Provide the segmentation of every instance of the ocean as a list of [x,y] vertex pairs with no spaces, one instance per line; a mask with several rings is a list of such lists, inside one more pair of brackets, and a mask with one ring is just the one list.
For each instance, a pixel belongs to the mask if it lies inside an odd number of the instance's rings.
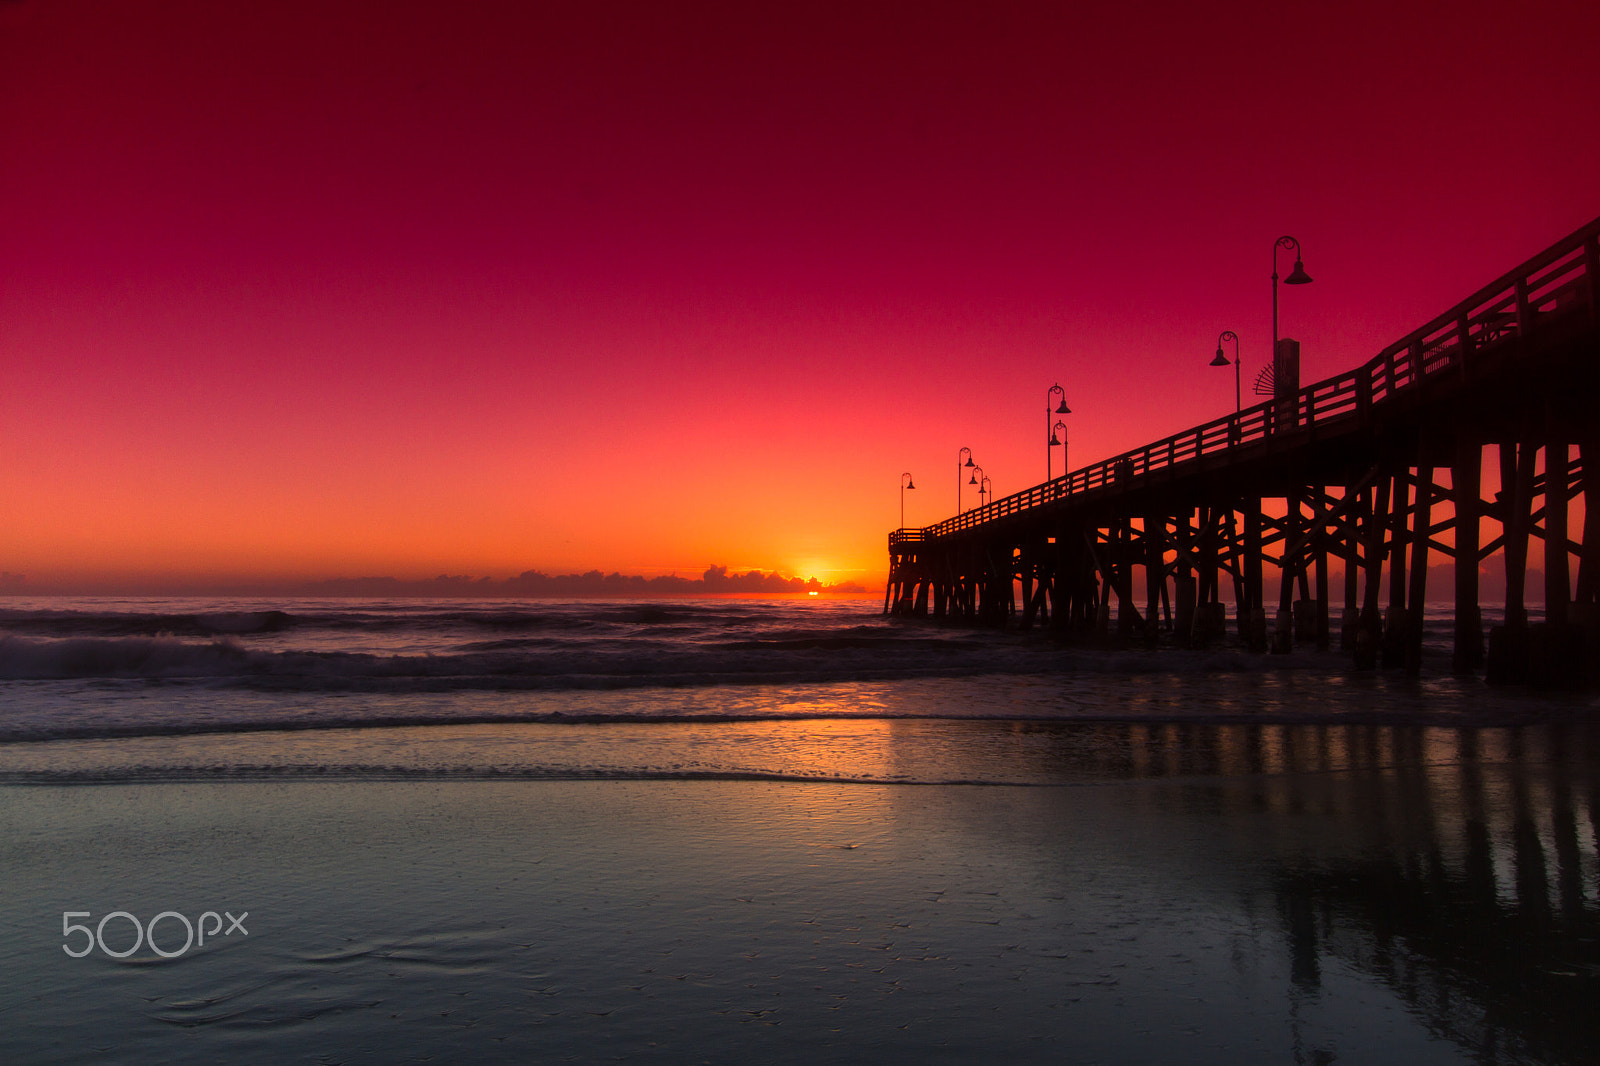
[[1590,1005],[1600,988],[1600,700],[1450,677],[1448,616],[1429,614],[1422,676],[1353,671],[1336,651],[1256,656],[1228,640],[1204,650],[1060,644],[1047,633],[979,630],[884,618],[876,596],[606,601],[12,598],[0,602],[0,1046],[6,1062],[169,1061],[835,1061],[1239,1062],[1587,1062],[1600,1048]]

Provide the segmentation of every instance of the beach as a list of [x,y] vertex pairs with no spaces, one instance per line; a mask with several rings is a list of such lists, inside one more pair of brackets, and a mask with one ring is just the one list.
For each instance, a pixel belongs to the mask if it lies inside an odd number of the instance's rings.
[[[8,1062],[752,1061],[1381,1062],[1586,1062],[1600,1040],[1588,1006],[1600,984],[1600,740],[1589,697],[1488,691],[1480,683],[1350,674],[1314,657],[1188,660],[1105,654],[1102,671],[1018,669],[1026,639],[876,622],[863,607],[805,615],[797,605],[484,606],[523,640],[611,611],[633,611],[636,643],[675,640],[739,681],[584,688],[526,671],[495,686],[439,663],[459,634],[441,632],[440,608],[414,604],[383,640],[406,646],[353,670],[348,646],[379,641],[370,623],[322,660],[304,658],[344,622],[303,603],[258,633],[225,638],[249,671],[78,676],[8,680],[14,738],[56,705],[80,709],[59,735],[0,743],[0,1042]],[[82,630],[188,613],[82,603],[9,619],[13,633],[55,625],[10,660],[36,663],[47,640],[166,641],[162,664],[214,655],[215,634],[85,636]],[[793,659],[817,646],[861,653],[853,668],[806,681]],[[394,680],[425,631],[433,661],[407,693]],[[952,658],[917,650],[944,638],[969,642]],[[234,603],[197,615],[238,620]],[[103,664],[132,647],[96,645]],[[185,947],[186,921],[208,935]],[[974,669],[992,642],[994,671]]]

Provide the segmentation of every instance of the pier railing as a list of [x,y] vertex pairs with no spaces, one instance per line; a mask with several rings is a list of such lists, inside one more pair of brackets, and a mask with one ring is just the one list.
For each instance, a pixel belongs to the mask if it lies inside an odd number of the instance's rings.
[[922,529],[900,529],[889,534],[889,547],[937,539],[1067,499],[1075,495],[1158,473],[1198,459],[1253,445],[1290,430],[1370,416],[1371,410],[1448,373],[1470,374],[1475,354],[1510,338],[1528,335],[1538,325],[1569,313],[1600,314],[1600,219],[1596,220],[1389,346],[1360,367],[1303,388],[1293,396],[1274,399],[1096,463]]

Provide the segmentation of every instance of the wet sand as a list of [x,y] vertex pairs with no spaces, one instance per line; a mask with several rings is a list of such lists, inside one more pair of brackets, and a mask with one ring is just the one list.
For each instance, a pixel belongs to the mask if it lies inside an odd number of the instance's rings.
[[[1597,748],[1590,730],[1383,730],[1340,734],[1310,726],[1278,734],[1260,762],[1238,752],[1146,735],[1130,752],[1175,752],[1171,766],[1133,770],[1125,758],[1071,784],[986,786],[745,781],[494,781],[451,779],[5,786],[0,793],[0,1050],[7,1062],[438,1061],[880,1062],[890,1057],[937,1062],[1586,1062],[1600,1049],[1592,1005],[1600,988]],[[62,913],[88,911],[91,925],[116,909],[148,922],[158,912],[242,914],[245,928],[165,960],[144,945],[124,959],[66,955]],[[102,929],[106,949],[130,947],[133,926],[119,916]],[[164,918],[156,942],[171,953],[184,943],[182,924]]]

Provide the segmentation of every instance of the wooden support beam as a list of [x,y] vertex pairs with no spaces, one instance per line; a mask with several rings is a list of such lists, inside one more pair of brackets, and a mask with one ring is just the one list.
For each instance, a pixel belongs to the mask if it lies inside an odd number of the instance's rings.
[[1118,600],[1118,613],[1117,626],[1119,638],[1128,639],[1143,622],[1133,604],[1133,578],[1132,569],[1133,553],[1131,519],[1123,516],[1115,524],[1116,535],[1115,570],[1117,577],[1116,589]]
[[1239,546],[1240,560],[1245,590],[1244,602],[1239,611],[1240,634],[1252,651],[1267,651],[1264,602],[1262,523],[1261,497],[1248,497],[1243,502],[1243,539]]
[[1482,446],[1464,431],[1458,433],[1455,460],[1452,470],[1452,500],[1455,512],[1455,581],[1453,673],[1469,674],[1482,664],[1484,651],[1479,589],[1478,561],[1480,534]]
[[1569,557],[1567,542],[1569,447],[1556,431],[1546,441],[1544,529],[1545,617],[1551,629],[1565,627],[1568,622],[1571,595]]
[[1384,667],[1401,667],[1405,661],[1406,625],[1405,616],[1407,585],[1407,551],[1410,542],[1409,529],[1412,479],[1408,467],[1403,467],[1394,474],[1390,513],[1388,517],[1390,569],[1390,602],[1384,621],[1381,648],[1381,662]]
[[1194,610],[1186,635],[1191,644],[1202,645],[1214,637],[1220,637],[1225,631],[1224,607],[1220,602],[1219,546],[1221,514],[1215,507],[1202,506],[1196,510],[1195,550],[1197,559],[1194,598]]
[[1426,592],[1429,541],[1429,532],[1432,525],[1431,510],[1435,498],[1432,467],[1419,465],[1417,472],[1417,488],[1410,532],[1411,548],[1411,563],[1408,605],[1403,618],[1405,642],[1403,662],[1406,671],[1411,674],[1420,673]]
[[1525,600],[1527,551],[1532,522],[1532,501],[1538,448],[1536,444],[1506,441],[1499,446],[1502,484],[1501,509],[1506,599],[1503,625],[1491,629],[1486,665],[1486,680],[1492,683],[1521,683],[1527,679],[1530,661],[1530,639]]
[[1192,640],[1195,614],[1197,582],[1195,575],[1198,564],[1198,529],[1195,524],[1196,509],[1187,505],[1176,514],[1173,530],[1173,543],[1174,551],[1171,629],[1179,646],[1187,646]]
[[1326,493],[1326,486],[1314,486],[1314,513],[1313,520],[1316,533],[1314,560],[1316,580],[1316,629],[1315,638],[1318,650],[1326,650],[1330,645],[1330,598],[1328,560],[1328,526],[1330,522],[1329,498]]
[[1242,505],[1236,502],[1229,506],[1225,516],[1227,533],[1225,563],[1233,582],[1236,619],[1240,638],[1245,639],[1249,607],[1249,598],[1244,576],[1244,565],[1240,522],[1235,510]]
[[1028,630],[1033,627],[1038,609],[1038,605],[1034,593],[1034,572],[1030,563],[1024,561],[1020,579],[1022,586],[1022,595],[1024,606],[1020,625],[1023,630]]
[[1510,485],[1510,491],[1505,493],[1504,547],[1503,552],[1506,586],[1505,623],[1508,627],[1521,629],[1527,626],[1525,599],[1526,564],[1529,532],[1531,525],[1531,503],[1537,448],[1532,445],[1501,444],[1502,485]]
[[1158,639],[1158,614],[1161,600],[1164,596],[1165,576],[1164,560],[1165,550],[1165,519],[1159,516],[1147,515],[1144,519],[1144,534],[1146,584],[1145,641],[1150,646],[1155,646]]
[[1407,546],[1408,542],[1407,528],[1411,505],[1410,496],[1412,481],[1408,467],[1394,474],[1390,513],[1388,520],[1391,576],[1390,581],[1390,610],[1403,609],[1406,605]]
[[1347,495],[1346,501],[1355,500],[1354,509],[1348,509],[1342,519],[1342,540],[1344,551],[1344,589],[1340,647],[1342,651],[1354,652],[1360,615],[1358,603],[1361,565],[1360,538],[1360,514],[1370,512],[1370,488],[1362,487]]
[[1114,581],[1114,575],[1108,560],[1113,546],[1110,541],[1115,532],[1113,527],[1107,530],[1107,550],[1104,554],[1096,550],[1095,540],[1099,530],[1085,530],[1083,534],[1084,543],[1093,566],[1093,573],[1099,575],[1100,580],[1094,582],[1093,615],[1093,630],[1096,636],[1103,639],[1109,635],[1109,610],[1110,596]]
[[1600,629],[1600,616],[1597,616],[1596,605],[1600,598],[1600,523],[1593,508],[1600,504],[1600,497],[1591,502],[1587,489],[1600,482],[1600,446],[1593,440],[1580,442],[1578,447],[1579,461],[1582,473],[1580,488],[1583,503],[1584,521],[1578,572],[1576,601],[1585,606],[1588,625]]
[[1297,492],[1285,498],[1286,514],[1281,526],[1286,549],[1280,559],[1280,591],[1278,607],[1274,623],[1271,650],[1274,654],[1288,654],[1293,648],[1293,597],[1296,576],[1301,569],[1301,552],[1297,548],[1303,549],[1304,542],[1300,535],[1301,501]]
[[1387,525],[1393,478],[1385,477],[1379,480],[1374,491],[1369,491],[1370,507],[1362,516],[1365,564],[1364,569],[1363,604],[1353,654],[1355,665],[1364,669],[1376,666],[1380,649],[1382,626],[1380,616],[1381,585],[1385,547],[1384,536]]

